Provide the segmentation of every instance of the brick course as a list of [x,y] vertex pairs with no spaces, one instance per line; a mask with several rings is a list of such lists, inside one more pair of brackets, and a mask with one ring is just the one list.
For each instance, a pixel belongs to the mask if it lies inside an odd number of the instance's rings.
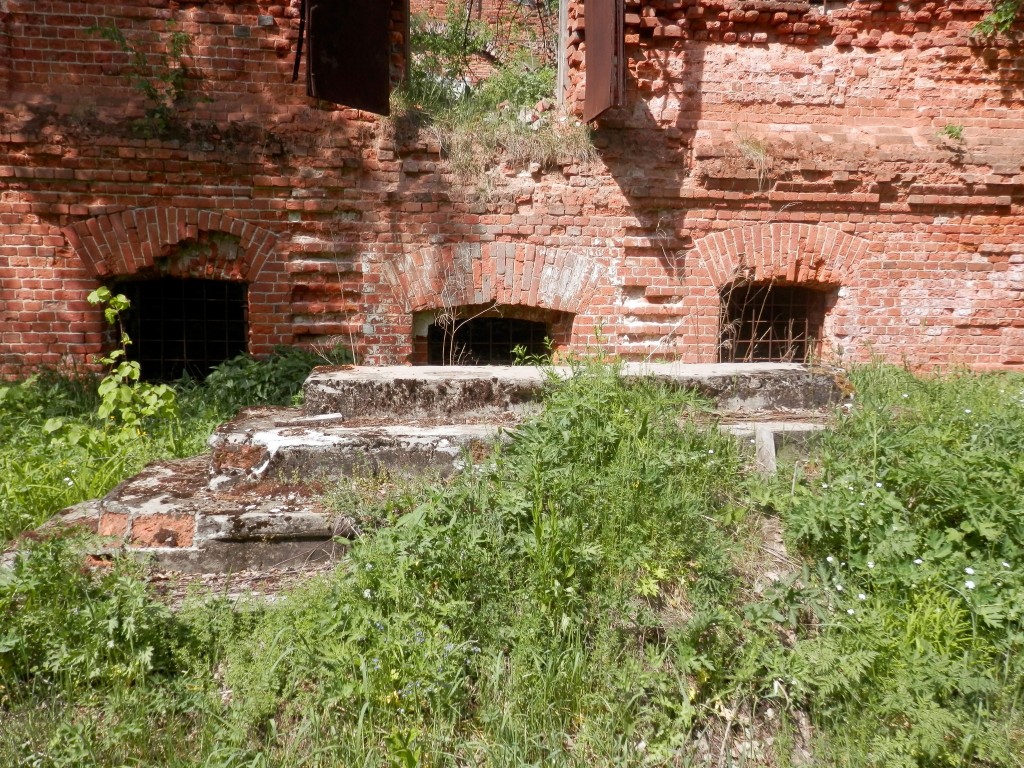
[[[567,347],[602,345],[627,357],[711,361],[717,355],[720,291],[737,275],[832,287],[837,297],[826,318],[824,352],[851,361],[875,355],[920,366],[1006,367],[1024,365],[1024,169],[1019,151],[1024,134],[1024,51],[1006,41],[977,41],[970,31],[990,6],[977,2],[861,2],[814,4],[768,0],[626,0],[626,103],[600,117],[593,132],[598,160],[532,171],[500,165],[492,172],[487,196],[453,178],[428,135],[406,135],[392,123],[359,111],[315,102],[290,80],[299,2],[217,2],[4,0],[0,5],[0,358],[0,376],[21,375],[27,367],[87,360],[104,342],[102,317],[84,298],[101,281],[155,269],[249,282],[250,350],[262,354],[278,343],[351,342],[366,363],[406,362],[414,355],[413,314],[441,308],[442,296],[472,306],[489,303],[573,314],[572,330],[558,330]],[[88,29],[112,21],[156,62],[170,23],[192,38],[186,101],[180,107],[181,129],[159,138],[138,132],[148,105],[125,78],[127,56]],[[570,5],[569,109],[580,110],[585,82],[586,22],[581,3]],[[220,238],[237,245],[185,259],[180,249]],[[400,0],[394,0],[396,58],[402,49]],[[946,126],[962,128],[962,141],[946,135]]]

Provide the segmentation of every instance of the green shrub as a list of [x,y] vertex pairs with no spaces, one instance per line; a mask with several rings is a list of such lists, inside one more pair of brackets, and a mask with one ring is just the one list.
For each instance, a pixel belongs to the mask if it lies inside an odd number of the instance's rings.
[[833,756],[855,765],[937,766],[967,764],[1007,764],[1022,747],[1019,701],[1024,669],[1020,662],[1024,632],[1024,445],[1024,380],[1018,377],[964,374],[920,379],[892,367],[870,366],[851,372],[859,406],[825,437],[820,471],[780,493],[780,505],[789,533],[802,552],[818,564],[820,582],[832,595],[832,610],[818,632],[809,634],[787,662],[793,687],[812,701]]
[[65,692],[100,687],[111,688],[142,684],[149,676],[174,672],[172,663],[176,631],[169,611],[148,599],[146,588],[128,562],[120,562],[108,569],[90,570],[83,567],[81,552],[74,539],[48,538],[30,544],[19,552],[11,569],[0,569],[0,686],[11,689],[17,682],[38,692],[50,688]]
[[324,352],[316,352],[299,347],[278,347],[272,355],[264,359],[242,354],[217,366],[206,379],[202,387],[203,396],[215,404],[219,411],[232,414],[243,407],[255,405],[292,405],[304,382],[314,367],[322,365],[340,365],[354,362],[349,350],[340,347]]

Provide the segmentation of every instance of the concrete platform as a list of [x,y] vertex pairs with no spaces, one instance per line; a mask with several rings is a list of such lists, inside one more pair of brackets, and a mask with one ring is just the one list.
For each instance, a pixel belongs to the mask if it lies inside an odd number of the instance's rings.
[[[397,414],[453,418],[459,415],[481,415],[511,412],[527,413],[536,409],[549,376],[570,377],[573,370],[567,367],[542,368],[511,366],[395,366],[377,367],[347,366],[315,369],[304,385],[304,413],[309,416],[334,414],[342,418],[392,418]],[[701,365],[625,363],[620,374],[631,379],[649,377],[672,386],[695,390],[712,399],[718,409],[735,412],[749,412],[776,409],[817,409],[838,403],[842,396],[833,373],[796,364],[715,364]]]
[[269,480],[282,481],[336,480],[359,473],[376,475],[382,471],[401,476],[428,474],[444,477],[463,468],[466,455],[485,455],[498,434],[498,425],[482,423],[367,424],[349,427],[341,415],[305,416],[293,409],[247,409],[232,421],[220,426],[211,437],[211,476],[209,487],[214,490],[251,485]]
[[209,457],[204,455],[191,458],[150,464],[142,472],[116,486],[106,496],[71,507],[46,524],[52,529],[70,525],[85,527],[101,535],[108,546],[93,553],[101,557],[121,549],[153,561],[156,567],[190,572],[216,572],[279,567],[299,561],[322,561],[339,555],[345,548],[340,542],[360,534],[354,520],[328,510],[309,487],[302,485],[267,484],[250,486],[242,493],[209,489]]
[[[328,560],[344,551],[344,541],[360,534],[353,520],[332,513],[318,500],[317,491],[345,477],[386,472],[392,476],[451,475],[471,460],[482,460],[505,429],[539,409],[549,376],[573,376],[571,368],[540,369],[527,367],[363,367],[318,368],[306,381],[304,408],[251,408],[219,427],[210,439],[210,453],[184,460],[154,463],[101,498],[66,510],[48,525],[82,524],[104,536],[110,550],[123,549],[154,560],[159,568],[191,572],[257,570]],[[773,473],[779,452],[803,444],[822,427],[825,411],[841,400],[834,375],[797,365],[735,365],[625,364],[620,375],[630,378],[650,377],[671,386],[696,390],[715,402],[723,429],[754,445],[759,470]]]
[[818,439],[826,428],[825,417],[821,414],[804,413],[793,419],[783,420],[773,419],[771,415],[765,415],[762,419],[720,424],[721,430],[753,446],[755,467],[763,474],[770,475],[777,471],[779,459],[795,460],[807,456],[814,440]]

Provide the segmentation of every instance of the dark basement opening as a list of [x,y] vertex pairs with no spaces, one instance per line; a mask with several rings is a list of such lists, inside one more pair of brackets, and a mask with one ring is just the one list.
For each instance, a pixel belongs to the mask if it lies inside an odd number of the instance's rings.
[[478,317],[454,322],[454,327],[435,323],[429,326],[427,336],[427,362],[431,365],[508,365],[515,362],[514,347],[519,346],[524,348],[527,355],[543,355],[549,353],[545,341],[552,336],[548,323],[540,321],[501,317]]
[[247,317],[247,283],[220,280],[163,277],[154,279],[120,282],[113,289],[125,295],[132,303],[124,318],[125,330],[131,340],[127,357],[140,363],[141,377],[148,381],[176,381],[186,374],[194,380],[202,381],[214,366],[247,351],[248,326]]
[[722,290],[719,347],[719,362],[792,362],[805,363],[815,352],[821,338],[826,313],[834,299],[835,291],[829,288],[800,285],[782,285],[770,282],[734,283]]

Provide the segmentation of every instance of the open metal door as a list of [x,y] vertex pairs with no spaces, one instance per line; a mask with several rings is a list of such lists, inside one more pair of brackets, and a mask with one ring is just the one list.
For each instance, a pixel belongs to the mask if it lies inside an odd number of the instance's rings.
[[306,24],[308,45],[307,64],[307,94],[312,97],[382,115],[388,115],[391,84],[391,61],[390,22],[392,3],[387,0],[306,0]]
[[585,0],[584,8],[585,18],[585,37],[586,51],[585,66],[584,121],[589,122],[611,107],[621,105],[623,99],[625,66],[624,53],[624,0]]

